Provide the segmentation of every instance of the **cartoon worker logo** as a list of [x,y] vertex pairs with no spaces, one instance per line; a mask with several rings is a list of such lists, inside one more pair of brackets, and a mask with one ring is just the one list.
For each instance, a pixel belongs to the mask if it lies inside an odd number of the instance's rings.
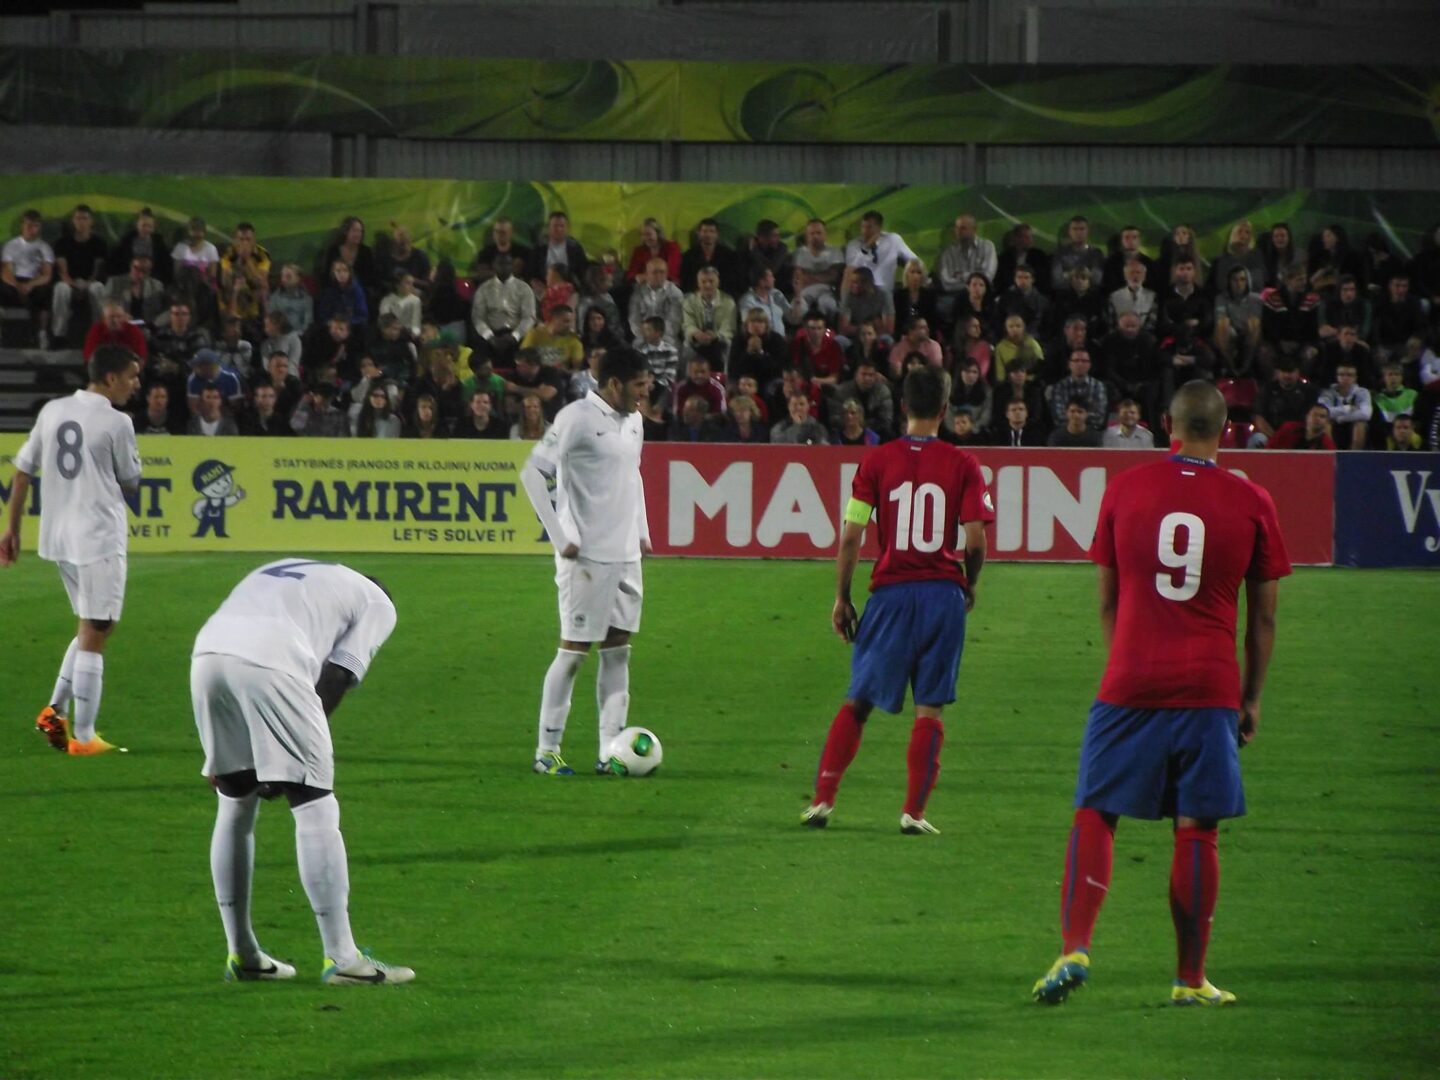
[[210,534],[220,538],[229,538],[225,526],[226,510],[238,504],[245,496],[245,491],[235,481],[233,467],[213,458],[200,463],[194,470],[192,482],[200,497],[192,505],[191,512],[198,522],[197,532],[193,535],[198,538]]

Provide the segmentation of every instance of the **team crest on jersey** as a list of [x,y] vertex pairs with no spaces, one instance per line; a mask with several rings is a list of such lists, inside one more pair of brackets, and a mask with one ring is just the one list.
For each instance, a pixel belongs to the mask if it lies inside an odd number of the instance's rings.
[[244,499],[245,491],[236,483],[234,467],[215,459],[208,459],[196,466],[192,476],[192,484],[200,496],[192,505],[191,511],[198,523],[195,537],[202,537],[208,534],[221,538],[228,538],[226,527],[226,511]]
[[983,503],[987,511],[993,513],[995,510],[994,502],[990,493],[987,489],[983,495]]

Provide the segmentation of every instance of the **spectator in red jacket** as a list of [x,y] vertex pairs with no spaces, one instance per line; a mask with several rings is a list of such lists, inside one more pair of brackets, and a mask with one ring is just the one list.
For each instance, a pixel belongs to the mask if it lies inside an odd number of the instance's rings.
[[1338,448],[1330,435],[1330,411],[1322,404],[1317,403],[1308,410],[1303,423],[1292,421],[1285,423],[1267,443],[1270,449],[1334,450]]
[[656,258],[661,259],[666,263],[668,281],[679,282],[682,253],[677,243],[666,238],[659,222],[653,218],[645,218],[641,228],[641,243],[633,250],[626,272],[627,281],[636,281],[644,277],[649,261]]
[[815,312],[806,316],[803,330],[794,337],[791,348],[791,364],[805,372],[809,379],[822,384],[834,385],[838,383],[845,364],[845,357],[832,330],[828,329],[824,316]]
[[136,354],[143,361],[148,359],[148,346],[143,332],[131,322],[122,304],[114,300],[107,300],[102,304],[102,320],[92,324],[86,336],[82,350],[84,358],[88,361],[97,348],[103,345],[114,344],[123,346]]

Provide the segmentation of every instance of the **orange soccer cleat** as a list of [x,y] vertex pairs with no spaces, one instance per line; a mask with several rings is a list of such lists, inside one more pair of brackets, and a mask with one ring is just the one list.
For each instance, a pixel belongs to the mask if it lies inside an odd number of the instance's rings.
[[47,705],[39,714],[35,722],[36,729],[44,734],[52,748],[60,752],[66,752],[70,739],[69,724],[68,719],[58,713],[52,705]]
[[98,735],[86,742],[70,739],[67,746],[68,753],[73,756],[92,756],[115,751],[126,752],[125,748],[113,745]]

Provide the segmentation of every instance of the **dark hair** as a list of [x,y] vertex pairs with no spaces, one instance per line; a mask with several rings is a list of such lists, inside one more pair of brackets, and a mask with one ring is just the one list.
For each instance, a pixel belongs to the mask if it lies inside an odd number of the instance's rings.
[[611,379],[617,379],[622,383],[626,383],[649,372],[650,368],[644,357],[628,347],[622,347],[607,350],[601,359],[596,380],[602,388],[607,385]]
[[752,286],[757,286],[763,278],[766,273],[773,273],[773,269],[767,265],[758,265],[751,270],[750,279]]
[[562,304],[558,304],[551,308],[550,313],[550,317],[563,313],[574,314],[574,309],[568,305]]
[[71,213],[83,212],[89,214],[94,214],[91,208],[88,204],[80,203],[73,208]]
[[1181,265],[1189,265],[1193,267],[1195,265],[1195,261],[1193,257],[1189,255],[1181,255],[1175,259],[1172,265],[1173,267],[1177,267]]
[[826,321],[825,315],[816,309],[810,309],[803,320],[805,324],[818,321],[825,325]]
[[384,329],[396,325],[400,325],[400,317],[393,312],[387,312],[379,317],[377,324],[380,329]]
[[713,226],[719,229],[719,222],[712,217],[707,217],[700,220],[697,224],[696,228],[698,229],[707,225]]
[[1337,288],[1341,288],[1348,284],[1351,285],[1358,285],[1356,277],[1351,274],[1341,274],[1337,280]]
[[1066,405],[1067,411],[1071,408],[1079,407],[1088,413],[1090,409],[1090,403],[1086,397],[1079,395],[1075,395],[1068,400]]
[[910,371],[906,376],[903,384],[902,397],[908,416],[917,419],[939,419],[946,406],[947,392],[946,377],[943,371],[928,366]]
[[92,355],[88,364],[88,373],[90,382],[103,385],[108,375],[124,373],[133,364],[139,364],[139,357],[129,349],[119,345],[110,344],[99,346]]
[[861,221],[870,221],[878,225],[884,225],[884,217],[882,213],[874,210],[870,210],[862,214]]
[[520,348],[515,354],[515,359],[520,362],[521,360],[539,365],[542,364],[542,358],[538,349],[532,347],[530,348]]
[[568,214],[561,210],[554,210],[548,216],[547,221],[552,221],[558,218],[563,219],[568,222],[569,221]]
[[1117,410],[1129,406],[1138,407],[1138,403],[1133,398],[1127,397],[1122,399],[1117,403],[1116,408]]
[[222,393],[218,384],[212,381],[208,381],[200,386],[200,397],[207,392],[213,391],[218,395]]
[[22,221],[29,221],[39,223],[43,221],[42,216],[38,210],[31,208],[24,211],[21,215]]
[[666,327],[664,317],[653,315],[643,319],[643,324],[655,329],[659,330],[663,333]]
[[1296,356],[1282,353],[1275,358],[1274,365],[1277,370],[1284,371],[1294,371],[1299,370],[1299,361]]
[[235,226],[234,232],[238,233],[247,231],[251,232],[255,231],[254,225],[247,221],[242,221]]
[[392,384],[385,380],[379,380],[369,386],[357,420],[357,435],[363,437],[375,437],[377,413],[371,401],[372,396],[378,392],[383,393],[386,398],[385,416],[393,415],[393,406],[390,394]]
[[757,223],[756,230],[756,235],[771,233],[778,231],[779,227],[776,221],[768,219],[762,219]]

